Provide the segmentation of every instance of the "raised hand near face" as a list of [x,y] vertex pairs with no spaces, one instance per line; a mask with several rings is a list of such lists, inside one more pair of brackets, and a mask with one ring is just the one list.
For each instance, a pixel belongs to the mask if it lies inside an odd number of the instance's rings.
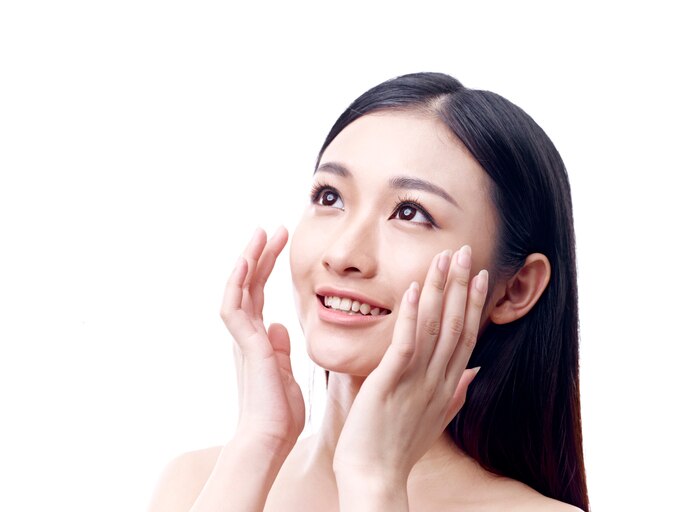
[[488,272],[482,269],[470,282],[471,250],[468,245],[451,256],[451,251],[444,251],[434,258],[428,271],[421,294],[417,283],[413,282],[404,294],[394,329],[392,342],[378,366],[365,380],[350,410],[335,451],[334,470],[340,487],[360,477],[371,484],[405,489],[408,476],[413,466],[435,442],[465,402],[467,387],[476,375],[476,369],[465,370],[476,341],[488,285]]
[[237,263],[227,283],[221,310],[221,317],[235,340],[235,359],[237,367],[240,413],[236,437],[255,439],[276,451],[288,451],[295,443],[304,426],[305,416],[305,407],[300,387],[293,378],[290,357],[290,340],[286,328],[280,324],[271,324],[267,330],[263,322],[264,286],[273,269],[276,260],[287,242],[288,232],[280,227],[268,241],[265,232],[258,229]]

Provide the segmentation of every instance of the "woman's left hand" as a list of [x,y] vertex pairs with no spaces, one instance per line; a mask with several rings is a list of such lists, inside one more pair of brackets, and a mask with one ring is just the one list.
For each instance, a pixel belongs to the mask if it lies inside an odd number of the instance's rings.
[[466,368],[477,338],[488,282],[488,274],[484,269],[470,281],[471,249],[466,245],[452,256],[449,250],[435,256],[428,271],[422,293],[414,282],[404,294],[395,325],[392,342],[378,366],[365,380],[350,410],[337,445],[334,458],[334,469],[340,489],[347,483],[353,488],[360,477],[368,485],[390,489],[404,488],[413,466],[435,442],[465,402],[467,388],[476,375],[476,370]]

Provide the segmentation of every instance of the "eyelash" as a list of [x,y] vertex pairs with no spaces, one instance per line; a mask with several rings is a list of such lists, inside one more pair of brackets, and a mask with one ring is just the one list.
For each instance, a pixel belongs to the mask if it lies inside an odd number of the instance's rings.
[[401,207],[409,206],[414,208],[418,210],[427,220],[430,224],[422,223],[418,223],[429,229],[437,228],[439,227],[433,218],[426,209],[420,202],[417,198],[412,197],[407,195],[405,196],[400,196],[393,209],[392,217],[398,212]]
[[328,189],[334,192],[338,195],[340,195],[338,191],[333,187],[323,182],[314,184],[310,193],[311,202],[315,202],[319,199],[321,194],[323,190]]
[[[398,200],[395,204],[392,213],[392,218],[396,215],[400,207],[409,206],[416,209],[428,220],[429,224],[425,223],[418,223],[429,229],[437,228],[439,227],[433,218],[428,212],[424,206],[420,203],[418,199],[410,196],[400,196]],[[310,195],[311,202],[315,203],[319,200],[322,192],[326,190],[329,190],[341,197],[337,189],[323,182],[321,182],[313,185]]]

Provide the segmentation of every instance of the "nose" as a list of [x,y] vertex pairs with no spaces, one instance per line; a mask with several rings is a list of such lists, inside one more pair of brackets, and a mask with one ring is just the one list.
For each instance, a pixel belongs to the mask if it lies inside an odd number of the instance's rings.
[[323,254],[322,263],[327,270],[341,276],[351,277],[368,278],[375,276],[378,268],[377,245],[378,234],[375,227],[367,218],[359,217],[353,220],[348,219],[337,229],[332,231],[329,238],[330,242]]

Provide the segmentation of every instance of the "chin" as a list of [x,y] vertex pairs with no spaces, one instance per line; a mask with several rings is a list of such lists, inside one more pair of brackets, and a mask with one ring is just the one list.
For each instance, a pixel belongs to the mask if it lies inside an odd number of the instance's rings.
[[368,346],[368,338],[360,339],[356,336],[350,338],[347,332],[340,335],[328,334],[322,336],[306,335],[308,355],[314,363],[322,368],[331,372],[361,377],[367,377],[378,365],[388,345],[378,343],[373,346]]

